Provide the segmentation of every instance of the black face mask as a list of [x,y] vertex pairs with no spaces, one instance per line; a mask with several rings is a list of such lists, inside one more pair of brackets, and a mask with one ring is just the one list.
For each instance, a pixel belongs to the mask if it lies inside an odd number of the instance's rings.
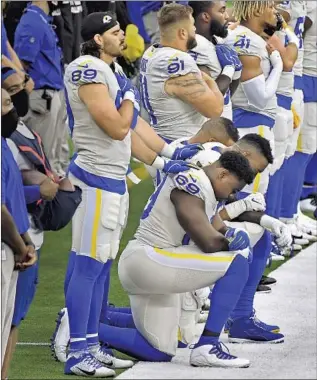
[[14,106],[7,114],[2,116],[1,123],[1,136],[8,139],[17,128],[19,119],[19,118],[16,110]]
[[24,89],[13,95],[11,95],[11,99],[17,111],[17,113],[19,117],[23,117],[27,114],[29,107],[29,96],[26,90]]
[[209,32],[211,37],[214,36],[216,36],[222,38],[226,38],[228,35],[228,25],[227,23],[223,25],[220,22],[216,20],[212,20],[210,24],[210,28]]

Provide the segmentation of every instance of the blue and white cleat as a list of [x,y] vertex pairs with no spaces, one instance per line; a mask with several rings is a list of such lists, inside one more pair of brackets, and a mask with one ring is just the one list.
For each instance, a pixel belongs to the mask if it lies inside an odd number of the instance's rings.
[[67,358],[67,349],[69,342],[70,333],[69,332],[69,328],[68,315],[67,308],[63,308],[57,315],[56,324],[55,330],[51,338],[51,342],[50,346],[53,358],[58,361],[65,363]]
[[98,345],[91,348],[90,349],[90,353],[103,365],[109,368],[114,369],[124,369],[132,367],[134,364],[134,362],[130,360],[123,360],[115,357],[113,354],[112,350],[105,344],[101,345]]
[[115,371],[102,365],[96,358],[87,351],[81,351],[74,353],[70,353],[65,364],[64,373],[68,375],[76,375],[86,377],[96,377],[101,378],[112,377],[116,375]]
[[[280,330],[279,326],[275,325],[270,325],[263,322],[256,317],[256,313],[254,309],[250,317],[251,318],[255,319],[256,323],[265,330],[274,333],[279,333],[280,331]],[[224,333],[228,334],[231,327],[233,323],[233,319],[229,318],[226,323],[224,329]]]
[[[239,358],[230,354],[228,349],[223,343],[219,342],[215,345],[203,345],[193,348],[190,355],[190,364],[195,367],[210,367],[233,368],[246,368],[250,366],[250,360],[246,359]],[[223,346],[227,350],[225,351],[223,350]]]
[[228,335],[228,339],[229,343],[280,343],[284,342],[284,335],[278,332],[278,333],[273,332],[266,329],[269,326],[274,328],[275,327],[280,328],[277,326],[272,326],[268,325],[258,320],[254,315],[250,317],[244,317],[236,319],[231,324]]

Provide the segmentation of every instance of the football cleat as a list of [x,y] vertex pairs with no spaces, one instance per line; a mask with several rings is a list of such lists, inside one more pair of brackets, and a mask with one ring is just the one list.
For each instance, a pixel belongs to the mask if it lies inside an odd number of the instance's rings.
[[[258,324],[265,330],[275,333],[278,333],[280,330],[279,326],[275,325],[269,325],[263,322],[256,317],[256,314],[254,308],[253,311],[250,317],[251,318],[255,319],[257,323]],[[233,323],[233,319],[229,318],[226,323],[224,329],[224,333],[228,334],[231,326]]]
[[244,317],[236,319],[231,324],[228,335],[228,339],[229,343],[280,343],[284,342],[284,335],[280,333],[275,333],[267,330],[263,326],[269,326],[258,320],[254,313],[249,317]]
[[300,208],[301,212],[313,212],[316,210],[317,206],[317,193],[316,193],[309,195],[307,198],[300,201]]
[[277,283],[275,282],[277,282],[275,278],[266,276],[264,275],[262,275],[262,277],[260,281],[260,284],[263,285],[267,285],[271,286],[275,284]]
[[90,348],[90,353],[103,365],[109,368],[114,369],[124,369],[132,367],[134,364],[134,362],[130,360],[124,360],[117,358],[114,356],[112,351],[107,344],[103,344],[101,345],[94,346]]
[[65,364],[64,373],[68,375],[75,375],[87,377],[94,377],[103,378],[115,376],[115,371],[102,365],[96,358],[87,351],[80,351],[82,352],[70,353],[68,356],[67,360]]
[[67,358],[67,349],[69,342],[70,334],[69,330],[68,315],[67,308],[63,308],[58,314],[56,321],[56,325],[55,330],[51,338],[51,342],[50,346],[53,358],[58,361],[65,363]]
[[256,290],[257,293],[262,294],[269,293],[271,292],[271,288],[269,286],[265,285],[263,285],[259,284]]
[[[230,354],[228,349],[223,343],[219,342],[215,345],[204,345],[192,348],[190,356],[190,364],[195,367],[210,367],[233,368],[246,368],[250,366],[250,361],[246,359],[239,358]],[[223,350],[223,346],[227,350],[225,351]]]

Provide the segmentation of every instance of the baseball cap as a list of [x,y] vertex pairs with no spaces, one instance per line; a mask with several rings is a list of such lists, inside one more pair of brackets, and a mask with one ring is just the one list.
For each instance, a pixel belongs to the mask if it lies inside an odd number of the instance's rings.
[[84,41],[85,42],[91,40],[97,34],[103,34],[103,33],[117,25],[117,21],[116,14],[108,11],[109,12],[95,12],[90,14],[84,19],[81,31],[81,35]]

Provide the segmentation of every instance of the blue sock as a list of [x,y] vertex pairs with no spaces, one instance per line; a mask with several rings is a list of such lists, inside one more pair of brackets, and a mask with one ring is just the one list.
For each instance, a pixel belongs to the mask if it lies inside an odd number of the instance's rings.
[[300,195],[304,180],[304,175],[307,164],[311,156],[297,151],[293,156],[287,160],[283,184],[283,197],[281,207],[281,217],[286,218],[292,218],[297,212],[297,207]]
[[285,173],[286,159],[280,169],[280,179],[279,184],[276,190],[277,192],[276,202],[275,209],[275,218],[279,219],[281,212],[281,207],[283,195],[283,189],[284,177]]
[[107,319],[108,302],[110,287],[110,278],[111,268],[113,260],[112,260],[108,262],[110,262],[109,274],[106,278],[104,285],[104,291],[102,303],[100,318],[100,322],[101,322]]
[[103,264],[87,256],[77,255],[75,261],[74,269],[68,287],[66,299],[66,306],[68,310],[70,333],[70,351],[76,351],[88,349],[86,337],[92,296],[95,283],[103,268]]
[[76,252],[74,251],[70,251],[68,261],[67,268],[65,276],[64,285],[64,294],[66,300],[66,298],[67,292],[70,280],[74,269],[76,257]]
[[210,296],[210,309],[207,321],[206,322],[205,328],[196,346],[199,346],[209,344],[215,344],[218,342],[221,331],[229,316],[239,299],[241,293],[245,285],[249,275],[249,264],[246,258],[239,254],[234,259],[224,276],[216,282]]
[[281,182],[283,179],[283,172],[281,167],[273,176],[270,176],[269,184],[267,192],[265,197],[266,199],[266,214],[272,216],[272,217],[276,217],[279,212],[279,210],[277,210],[280,196],[279,190],[281,186]]
[[266,262],[271,250],[271,234],[267,231],[265,231],[262,237],[254,247],[253,250],[253,260],[250,265],[249,272],[249,276],[247,282],[235,307],[233,311],[230,316],[233,320],[241,317],[249,317],[253,310],[254,295],[255,295],[257,287],[260,281],[266,266]]
[[107,343],[112,347],[117,350],[130,356],[142,361],[159,362],[170,362],[173,357],[156,349],[149,344],[138,331],[137,329],[127,328],[120,328],[100,323],[99,328],[99,337],[101,342]]
[[[296,195],[296,207],[300,199],[304,182],[305,178],[305,174],[307,166],[310,161],[312,157],[312,155],[296,152],[295,155],[298,155],[301,162],[301,169],[298,174],[298,181]],[[297,212],[297,207],[296,209],[296,214]]]
[[87,329],[87,341],[88,347],[94,346],[99,344],[98,331],[102,305],[104,293],[104,285],[107,277],[110,277],[110,269],[112,260],[108,260],[103,266],[102,270],[94,285],[91,301],[90,312]]
[[134,323],[132,314],[127,313],[115,312],[108,310],[106,318],[106,320],[100,322],[102,322],[112,326],[126,328],[135,328],[135,324]]
[[307,198],[310,195],[317,192],[317,153],[315,153],[311,158],[307,166],[305,174],[304,185],[302,190],[301,197],[303,199]]

